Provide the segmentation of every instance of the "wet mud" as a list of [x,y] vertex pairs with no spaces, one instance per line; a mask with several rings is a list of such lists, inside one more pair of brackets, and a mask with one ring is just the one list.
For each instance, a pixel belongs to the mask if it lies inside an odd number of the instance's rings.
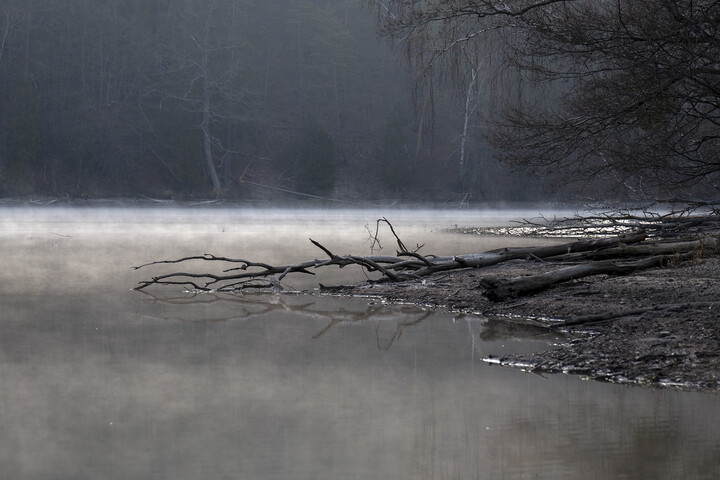
[[[511,278],[545,272],[559,266],[545,262],[511,262],[487,268],[457,271],[415,281],[358,285],[344,288],[342,294],[371,296],[394,302],[405,302],[505,318],[509,322],[520,322],[558,331],[562,335],[559,345],[547,351],[525,356],[490,357],[486,362],[526,369],[541,373],[560,373],[575,374],[596,380],[650,387],[700,391],[720,391],[720,303],[720,258],[712,257],[644,271],[625,276],[600,275],[566,283],[531,296],[496,303],[486,299],[479,281],[484,278]],[[622,315],[600,322],[569,327],[558,327],[560,322],[588,315],[613,314]],[[628,315],[623,314],[639,310],[647,311]]]

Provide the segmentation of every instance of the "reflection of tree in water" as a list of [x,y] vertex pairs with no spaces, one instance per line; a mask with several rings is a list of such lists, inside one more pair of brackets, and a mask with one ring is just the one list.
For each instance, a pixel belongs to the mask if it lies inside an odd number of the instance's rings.
[[[244,321],[265,317],[270,313],[285,312],[326,321],[326,326],[313,335],[312,339],[319,339],[335,327],[367,323],[372,325],[375,332],[378,350],[389,350],[401,337],[405,328],[419,325],[433,314],[433,310],[421,310],[414,306],[368,303],[364,310],[341,308],[327,310],[317,305],[317,299],[306,295],[272,294],[259,294],[255,295],[199,292],[178,296],[158,296],[147,291],[140,291],[157,303],[180,306],[206,305],[224,303],[233,304],[233,316],[187,318],[176,315],[157,318],[163,320],[196,323],[210,323],[234,321]],[[381,327],[392,321],[396,322],[393,334],[387,342],[382,342],[380,333]]]
[[314,301],[297,305],[291,305],[280,300],[278,296],[272,295],[260,295],[256,296],[221,294],[205,292],[191,293],[181,296],[158,296],[146,291],[140,292],[151,298],[154,303],[182,306],[205,305],[225,303],[232,303],[235,315],[220,317],[183,318],[176,315],[163,317],[160,319],[165,320],[194,323],[210,323],[245,320],[264,316],[271,312],[280,311],[290,311],[301,313],[315,303]]
[[[232,304],[233,315],[208,317],[205,311],[193,318],[191,314],[183,310],[183,317],[177,314],[159,318],[163,320],[196,323],[211,323],[235,321],[245,321],[265,317],[271,313],[285,312],[328,322],[311,338],[319,339],[335,327],[367,324],[371,325],[374,331],[378,350],[388,351],[400,340],[406,328],[418,326],[434,314],[434,310],[425,310],[413,305],[397,305],[368,302],[363,309],[336,308],[332,310],[323,309],[317,302],[317,298],[304,294],[295,295],[288,293],[278,294],[264,293],[250,294],[242,293],[238,294],[209,292],[194,292],[178,296],[159,296],[148,291],[139,291],[157,303],[178,306],[190,306],[220,304]],[[522,339],[547,335],[547,330],[530,325],[513,322],[506,319],[486,318],[481,316],[461,313],[455,316],[455,321],[466,319],[468,327],[468,334],[471,340],[472,359],[477,348],[476,341],[494,341],[508,339]],[[383,341],[381,332],[386,326],[395,323],[389,339]],[[480,321],[481,327],[478,333],[471,325]]]
[[432,311],[428,311],[419,317],[419,318],[411,320],[398,322],[394,333],[391,338],[385,346],[381,348],[381,343],[379,333],[379,329],[380,323],[375,321],[374,326],[377,342],[377,346],[379,350],[389,350],[395,342],[399,340],[403,332],[404,328],[418,325],[432,314]]

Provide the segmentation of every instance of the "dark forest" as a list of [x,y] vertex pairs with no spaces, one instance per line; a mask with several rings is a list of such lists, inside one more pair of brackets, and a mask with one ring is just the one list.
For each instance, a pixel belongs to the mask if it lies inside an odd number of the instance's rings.
[[35,0],[5,0],[0,10],[0,195],[87,198],[133,196],[180,199],[205,198],[284,200],[299,198],[287,192],[352,201],[391,199],[450,202],[500,200],[606,200],[610,197],[668,198],[679,194],[707,198],[717,193],[718,149],[718,9],[714,2],[639,0],[625,2],[548,1],[438,1],[278,0],[270,3],[251,0],[123,0],[43,2]]
[[247,0],[184,1],[160,0],[128,0],[47,2],[8,0],[0,8],[0,110],[0,194],[4,196],[60,196],[73,198],[125,196],[172,198],[291,199],[278,188],[316,196],[349,199],[395,198],[449,201],[473,196],[479,199],[522,197],[541,192],[537,180],[531,192],[495,160],[476,123],[473,127],[472,155],[476,162],[459,171],[459,137],[463,127],[463,102],[446,91],[438,93],[431,104],[414,105],[414,89],[399,51],[377,36],[376,17],[359,2],[315,0],[262,2]]

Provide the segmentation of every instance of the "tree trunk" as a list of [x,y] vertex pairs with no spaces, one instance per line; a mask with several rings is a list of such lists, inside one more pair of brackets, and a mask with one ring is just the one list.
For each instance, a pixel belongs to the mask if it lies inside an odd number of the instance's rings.
[[210,133],[211,111],[211,107],[208,64],[207,41],[209,25],[205,25],[205,31],[206,41],[203,47],[202,58],[203,93],[202,122],[201,129],[203,133],[204,153],[205,160],[213,186],[213,190],[216,196],[220,195],[221,186],[217,172],[214,163],[212,153],[212,145]]
[[465,171],[467,167],[466,163],[466,152],[468,136],[468,130],[471,116],[475,109],[476,86],[479,67],[471,67],[471,78],[467,88],[465,101],[464,112],[463,132],[461,138],[458,178],[458,184],[460,187],[460,193],[463,193],[465,185]]
[[620,275],[659,266],[665,261],[672,260],[672,256],[659,255],[627,263],[620,263],[607,260],[568,267],[546,273],[508,280],[499,280],[483,279],[479,285],[487,289],[484,295],[492,301],[501,301],[531,294],[544,290],[554,285],[568,281],[593,275],[606,274]]
[[614,237],[599,239],[576,241],[563,244],[539,247],[526,247],[506,248],[475,254],[460,255],[451,257],[437,257],[433,259],[433,266],[427,268],[433,270],[427,273],[466,267],[472,267],[476,268],[489,266],[511,260],[524,259],[542,259],[567,254],[601,250],[641,242],[646,238],[645,233],[632,233]]

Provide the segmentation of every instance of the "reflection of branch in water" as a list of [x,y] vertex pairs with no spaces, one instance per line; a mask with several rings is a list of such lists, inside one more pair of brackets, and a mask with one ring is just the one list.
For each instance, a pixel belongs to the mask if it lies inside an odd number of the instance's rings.
[[[362,322],[376,315],[389,308],[387,305],[378,306],[373,304],[368,304],[366,310],[361,312],[354,312],[343,310],[335,312],[328,316],[330,319],[329,323],[311,338],[318,339],[326,333],[336,325]],[[342,314],[339,317],[338,314]]]
[[323,335],[333,327],[338,324],[342,322],[343,320],[339,318],[334,318],[322,329],[316,334],[311,338],[316,339]]
[[[396,318],[399,312],[404,317],[418,312],[417,308],[409,306],[393,306],[378,304],[367,304],[365,309],[360,311],[341,308],[333,311],[329,311],[318,308],[313,308],[317,301],[317,297],[302,295],[303,303],[296,303],[288,300],[293,299],[297,301],[299,296],[292,296],[288,293],[280,294],[239,294],[200,292],[193,292],[183,296],[158,296],[148,291],[140,291],[154,302],[176,306],[208,305],[228,302],[232,303],[233,316],[209,318],[205,317],[193,319],[174,317],[164,317],[163,320],[197,323],[211,323],[246,320],[263,317],[273,312],[281,311],[316,319],[328,321],[327,325],[311,338],[318,339],[336,325],[361,324],[369,319],[387,317],[389,312],[393,311],[392,318]],[[401,322],[398,328],[412,324],[419,323],[419,321]],[[426,312],[422,318],[426,318],[431,312]],[[394,335],[399,337],[400,332]],[[391,343],[398,340],[394,338]]]
[[379,330],[379,324],[378,322],[374,322],[373,324],[373,328],[375,333],[376,341],[376,343],[378,350],[382,350],[380,345]]
[[[338,325],[356,324],[368,320],[369,318],[376,317],[386,316],[390,309],[397,313],[397,306],[385,305],[379,305],[369,304],[364,312],[351,312],[343,310],[338,312],[332,312],[332,315],[328,315],[330,322],[311,338],[317,339],[326,334],[329,330]],[[399,313],[403,315],[410,315],[418,311],[417,307],[400,306]],[[339,312],[342,316],[338,317]],[[392,318],[397,317],[394,314]],[[374,322],[376,325],[378,322]]]
[[[232,315],[207,318],[205,310],[198,318],[184,318],[177,316],[145,316],[154,320],[205,324],[256,319],[262,320],[274,312],[285,312],[327,322],[325,326],[312,336],[313,341],[319,339],[336,326],[371,326],[374,331],[378,351],[388,351],[399,342],[406,328],[417,326],[433,314],[435,310],[423,310],[411,305],[390,305],[378,303],[365,304],[363,310],[339,308],[334,310],[328,310],[316,305],[318,298],[314,296],[301,295],[260,293],[251,295],[222,293],[193,292],[180,296],[159,296],[148,291],[140,291],[155,303],[181,307],[197,305],[202,306],[229,303]],[[476,340],[489,341],[511,338],[524,338],[548,334],[547,329],[516,323],[501,319],[488,319],[471,315],[460,314],[455,317],[455,321],[465,318],[471,340],[471,362],[478,347]],[[392,336],[386,342],[381,339],[381,326],[391,324],[395,326]],[[471,324],[475,320],[482,320],[479,333],[474,330]]]
[[[165,296],[158,296],[148,291],[139,291],[151,298],[154,302],[167,304],[178,305],[210,304],[220,302],[229,302],[247,305],[259,305],[264,306],[270,304],[283,306],[287,309],[302,308],[315,304],[315,300],[302,304],[292,306],[282,302],[281,298],[287,298],[288,292],[281,296],[264,292],[254,295],[249,295],[245,294],[237,295],[226,293],[206,292],[202,291],[190,292],[183,296],[177,296],[173,297]],[[268,302],[269,297],[273,301]]]
[[184,296],[164,297],[157,296],[147,291],[140,291],[151,298],[153,302],[171,305],[187,306],[192,305],[205,305],[230,302],[239,306],[234,311],[238,313],[232,316],[213,318],[187,319],[175,317],[165,317],[164,320],[171,320],[196,323],[211,323],[235,320],[246,320],[257,317],[261,317],[273,311],[289,311],[303,313],[316,302],[314,300],[300,304],[290,304],[285,302],[283,297],[272,294],[261,294],[256,296],[223,294],[204,292],[192,292]]
[[395,342],[399,340],[405,327],[418,325],[432,314],[432,311],[426,311],[420,318],[413,320],[401,322],[397,323],[395,332],[385,347],[381,346],[379,330],[380,328],[380,322],[373,322],[373,326],[376,338],[376,342],[378,350],[385,351],[389,350]]
[[469,333],[471,340],[471,370],[474,366],[474,356],[476,348],[475,341],[475,337],[470,318],[466,318]]
[[[468,332],[470,339],[470,347],[471,351],[470,360],[470,364],[471,374],[474,374],[475,362],[475,353],[481,353],[480,348],[477,343],[477,340],[483,338],[483,334],[488,324],[488,320],[485,316],[480,316],[464,314],[459,314],[455,319],[455,321],[465,320],[468,328]],[[479,322],[481,333],[476,335],[473,326],[475,322]]]
[[[399,340],[402,335],[404,328],[410,326],[414,326],[419,324],[431,315],[432,311],[427,311],[419,318],[415,320],[403,322],[399,322],[396,327],[396,330],[392,337],[388,343],[384,348],[384,350],[389,350],[395,342]],[[378,348],[380,347],[378,344]],[[377,329],[376,332],[377,335]]]

